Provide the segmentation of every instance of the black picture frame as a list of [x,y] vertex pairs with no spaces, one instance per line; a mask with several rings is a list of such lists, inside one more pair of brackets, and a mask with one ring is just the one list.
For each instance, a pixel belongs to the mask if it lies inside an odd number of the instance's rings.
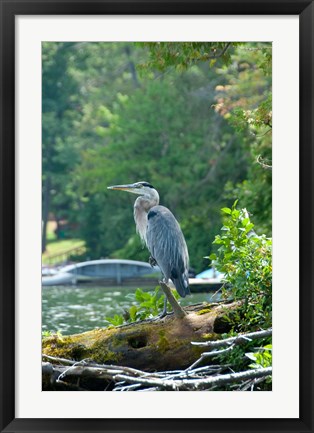
[[[312,269],[313,259],[313,148],[314,102],[313,64],[314,42],[313,34],[314,14],[314,6],[312,1],[294,0],[198,0],[194,1],[164,0],[141,1],[127,0],[121,1],[89,0],[39,0],[35,1],[23,0],[0,0],[1,64],[0,96],[1,106],[0,135],[1,139],[0,168],[0,310],[0,424],[1,432],[140,432],[194,431],[211,432],[312,432],[314,407],[313,402],[313,273]],[[300,345],[300,417],[296,419],[182,419],[178,418],[170,419],[23,419],[15,418],[15,334],[15,143],[15,79],[15,15],[97,15],[99,14],[118,14],[203,15],[207,14],[234,15],[299,15],[300,29],[300,192]],[[297,205],[292,201],[287,207]]]

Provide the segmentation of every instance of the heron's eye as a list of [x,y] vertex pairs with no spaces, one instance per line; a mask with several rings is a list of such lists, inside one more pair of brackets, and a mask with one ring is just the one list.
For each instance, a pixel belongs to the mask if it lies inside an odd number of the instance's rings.
[[143,187],[152,188],[154,187],[150,184],[146,182],[145,182],[141,184]]

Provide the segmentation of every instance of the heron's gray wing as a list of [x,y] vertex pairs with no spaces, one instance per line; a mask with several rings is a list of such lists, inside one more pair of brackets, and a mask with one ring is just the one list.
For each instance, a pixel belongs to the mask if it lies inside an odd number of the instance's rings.
[[147,246],[151,254],[157,262],[166,279],[170,278],[173,282],[179,294],[183,297],[190,293],[188,285],[188,270],[189,260],[187,246],[181,229],[177,221],[168,208],[161,206],[155,206],[148,212],[147,233]]

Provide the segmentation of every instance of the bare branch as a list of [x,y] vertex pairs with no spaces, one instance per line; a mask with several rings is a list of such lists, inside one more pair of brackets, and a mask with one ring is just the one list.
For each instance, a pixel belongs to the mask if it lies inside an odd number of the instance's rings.
[[262,159],[261,155],[258,155],[256,162],[260,165],[265,169],[267,169],[271,170],[272,168],[272,166],[267,164],[263,161],[266,161]]
[[239,336],[227,338],[223,340],[210,341],[202,342],[191,342],[191,344],[201,346],[212,347],[214,348],[232,344],[238,344],[242,343],[246,341],[250,341],[256,339],[264,338],[268,337],[272,335],[272,328],[270,328],[266,330],[259,331],[243,334],[237,335]]
[[255,378],[252,380],[250,380],[243,385],[245,386],[241,386],[239,390],[243,391],[247,391],[249,388],[252,392],[253,391],[255,386],[260,383],[266,380],[267,379],[267,375],[266,377]]
[[230,351],[234,348],[234,345],[231,345],[231,346],[225,349],[209,352],[203,352],[200,356],[200,358],[196,361],[189,367],[184,371],[190,371],[194,369],[195,369],[196,366],[200,364],[203,360],[205,358],[216,356]]
[[127,367],[119,366],[110,366],[102,365],[104,366],[83,365],[79,362],[71,366],[63,371],[57,379],[57,382],[63,379],[67,376],[86,377],[91,377],[101,379],[112,379],[115,375],[120,374],[128,374],[133,377],[146,375],[147,373]]
[[[258,383],[260,378],[264,378],[271,375],[271,367],[241,372],[233,372],[226,374],[221,374],[228,367],[218,365],[206,366],[189,371],[163,372],[156,372],[152,373],[121,366],[104,366],[85,365],[79,362],[75,365],[67,366],[58,366],[48,363],[43,363],[43,372],[50,377],[51,384],[55,383],[64,387],[75,390],[86,390],[78,385],[80,377],[92,379],[104,380],[104,389],[106,385],[106,381],[113,381],[117,383],[113,391],[170,390],[211,390],[223,385],[234,383],[240,383],[244,381],[244,389],[253,388]],[[66,380],[67,377],[78,379],[76,386]]]
[[73,365],[77,362],[68,359],[56,357],[51,356],[43,354],[42,353],[42,357],[56,362],[60,362],[64,364],[71,365]]
[[272,372],[272,367],[268,367],[266,368],[260,368],[237,373],[225,374],[203,379],[198,379],[166,380],[156,379],[136,378],[125,375],[118,375],[113,378],[115,380],[125,381],[129,383],[133,383],[156,387],[166,390],[199,390],[206,389],[212,386],[219,386],[252,378],[257,378],[270,376]]
[[216,59],[224,55],[228,48],[230,47],[231,43],[229,42],[230,43],[226,43],[225,47],[222,49],[220,53],[216,54],[211,56],[211,55],[206,56],[206,59]]
[[[239,372],[234,372],[229,365],[209,365],[195,368],[204,358],[216,356],[231,351],[236,345],[244,342],[272,336],[272,328],[266,330],[248,333],[222,340],[199,343],[193,342],[192,344],[218,349],[201,354],[200,358],[185,370],[180,370],[148,372],[128,367],[94,363],[90,358],[77,362],[47,355],[43,355],[43,359],[48,359],[53,362],[64,364],[59,366],[49,362],[43,362],[43,374],[50,383],[71,390],[84,390],[80,384],[80,378],[85,378],[103,381],[103,390],[110,383],[115,382],[114,391],[141,391],[146,390],[150,391],[171,390],[213,390],[234,383],[240,385],[229,387],[235,390],[253,390],[256,385],[271,375],[271,367]],[[73,384],[74,379],[78,380]]]
[[256,339],[264,338],[268,337],[272,335],[272,328],[266,330],[249,333],[244,334],[222,340],[211,341],[203,342],[190,342],[194,345],[213,348],[225,346],[227,345],[228,347],[224,349],[207,352],[203,352],[198,360],[194,362],[191,366],[186,369],[186,371],[190,371],[194,369],[198,365],[206,358],[213,357],[219,355],[224,354],[233,350],[236,345],[249,341]]

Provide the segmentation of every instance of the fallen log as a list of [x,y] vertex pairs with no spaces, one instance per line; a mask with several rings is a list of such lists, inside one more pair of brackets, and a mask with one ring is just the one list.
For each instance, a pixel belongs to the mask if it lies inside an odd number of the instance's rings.
[[198,359],[203,351],[207,350],[206,347],[191,344],[192,341],[197,342],[208,341],[220,339],[221,334],[229,331],[232,326],[230,320],[239,306],[240,302],[231,302],[215,304],[200,304],[184,308],[187,314],[181,318],[176,318],[172,313],[161,319],[152,319],[120,326],[97,329],[83,333],[68,336],[54,335],[44,338],[42,344],[43,354],[54,357],[75,361],[80,361],[84,359],[89,359],[96,363],[125,366],[147,371],[182,369],[186,368]]

